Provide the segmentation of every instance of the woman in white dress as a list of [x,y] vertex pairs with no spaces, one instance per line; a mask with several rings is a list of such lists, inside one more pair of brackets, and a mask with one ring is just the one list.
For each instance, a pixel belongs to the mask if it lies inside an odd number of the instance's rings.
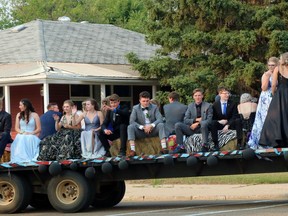
[[38,115],[35,111],[31,103],[28,99],[23,99],[19,102],[19,106],[20,112],[16,115],[15,130],[18,133],[16,137],[11,146],[11,163],[17,163],[37,161],[37,158],[39,154],[39,146],[40,140],[38,137],[41,131],[41,126],[40,119]]
[[262,75],[261,82],[262,83],[261,87],[262,91],[260,95],[256,113],[255,119],[249,139],[248,144],[249,147],[253,149],[257,149],[259,148],[259,144],[258,144],[260,137],[263,125],[266,118],[267,112],[270,105],[270,103],[272,99],[272,93],[271,89],[272,83],[272,74],[279,61],[277,57],[270,57],[268,61],[268,71],[267,71]]
[[106,153],[104,148],[101,143],[101,142],[98,137],[98,132],[101,128],[104,118],[103,114],[99,109],[96,100],[92,99],[87,99],[85,102],[85,110],[76,120],[76,124],[83,120],[84,120],[85,124],[85,130],[81,132],[81,147],[82,157],[89,159],[100,157],[104,155]]

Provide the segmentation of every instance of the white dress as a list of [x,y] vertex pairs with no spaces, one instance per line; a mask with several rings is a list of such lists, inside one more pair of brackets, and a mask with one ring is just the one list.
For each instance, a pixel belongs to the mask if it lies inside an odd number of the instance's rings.
[[[28,162],[37,161],[37,158],[39,154],[39,144],[41,140],[35,135],[17,134],[16,138],[15,139],[11,145],[11,159],[10,163],[17,163]],[[20,123],[20,130],[26,132],[31,132],[35,130],[36,123],[34,118],[30,118],[29,122],[27,123],[23,120],[21,119],[19,123]]]
[[266,118],[266,117],[270,103],[272,99],[272,91],[271,87],[272,83],[272,77],[270,77],[269,81],[268,88],[266,91],[262,91],[260,95],[258,105],[257,107],[255,119],[252,129],[249,139],[248,144],[249,147],[253,149],[257,149],[259,148],[259,144],[258,144],[260,137],[263,125]]

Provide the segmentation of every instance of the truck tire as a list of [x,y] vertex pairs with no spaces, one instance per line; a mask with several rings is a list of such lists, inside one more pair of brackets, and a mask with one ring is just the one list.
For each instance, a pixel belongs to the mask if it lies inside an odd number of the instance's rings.
[[54,177],[49,181],[47,190],[48,192],[48,198],[52,206],[58,211],[66,213],[72,213],[80,211],[88,207],[91,201],[91,195],[92,197],[91,190],[89,184],[84,175],[74,171],[66,170],[59,175]]
[[125,194],[126,189],[125,182],[123,181],[118,181],[116,182],[112,182],[106,183],[100,186],[100,193],[95,192],[94,199],[91,205],[97,208],[107,208],[112,207],[118,204],[123,198]]
[[13,173],[8,176],[7,172],[6,174],[0,174],[0,213],[14,213],[26,209],[30,201],[32,193],[32,188],[31,186],[25,178],[14,174]]
[[33,193],[32,196],[30,204],[33,208],[38,209],[51,209],[52,207],[49,201],[48,196],[49,195],[45,194]]

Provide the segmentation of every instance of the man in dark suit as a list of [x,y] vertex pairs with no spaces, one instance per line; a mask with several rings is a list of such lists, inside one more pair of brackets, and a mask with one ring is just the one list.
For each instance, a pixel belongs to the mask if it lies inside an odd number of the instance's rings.
[[48,136],[56,133],[55,124],[54,115],[58,115],[60,119],[62,115],[59,111],[57,103],[52,102],[47,105],[47,110],[49,110],[40,116],[41,127],[41,131],[39,137],[41,140]]
[[230,93],[227,88],[223,87],[219,87],[218,92],[220,97],[219,101],[214,102],[213,107],[213,118],[211,126],[211,130],[212,138],[213,141],[215,146],[215,150],[219,150],[218,139],[218,130],[222,130],[226,132],[230,129],[236,129],[237,135],[237,144],[239,149],[241,147],[242,139],[242,127],[241,120],[239,116],[237,108],[237,104],[229,100],[230,94]]
[[106,156],[111,156],[109,151],[110,147],[108,140],[112,141],[117,139],[120,138],[121,144],[119,155],[121,156],[125,156],[126,154],[127,132],[127,127],[129,123],[129,111],[127,107],[120,105],[120,97],[116,94],[112,94],[109,98],[109,100],[110,106],[107,106],[103,107],[107,112],[106,116],[101,127],[101,132],[100,130],[99,138],[106,151],[105,157]]
[[163,119],[158,107],[154,104],[150,104],[150,99],[151,97],[149,92],[144,91],[139,94],[139,101],[140,103],[134,106],[130,118],[130,123],[128,127],[128,139],[131,147],[130,156],[135,156],[135,139],[159,136],[161,141],[162,153],[168,153],[166,142],[166,136],[164,128]]
[[175,124],[179,122],[183,122],[185,113],[187,109],[187,105],[185,105],[179,102],[179,94],[176,92],[174,91],[169,93],[168,98],[170,103],[165,105],[163,107],[165,119],[165,129],[166,137],[171,136],[169,135],[175,134]]
[[8,143],[12,141],[11,138],[10,134],[12,125],[12,119],[10,114],[3,110],[3,102],[1,98],[0,103],[0,140],[0,158],[1,158],[4,152],[5,148],[7,144]]
[[176,141],[178,145],[173,153],[181,153],[186,151],[183,144],[183,136],[184,134],[189,136],[198,133],[202,133],[202,151],[207,152],[209,147],[208,142],[209,127],[212,121],[213,113],[212,105],[209,103],[203,101],[203,96],[204,98],[203,91],[198,88],[193,91],[193,96],[194,102],[190,103],[184,117],[184,123],[179,122],[175,125],[176,137]]

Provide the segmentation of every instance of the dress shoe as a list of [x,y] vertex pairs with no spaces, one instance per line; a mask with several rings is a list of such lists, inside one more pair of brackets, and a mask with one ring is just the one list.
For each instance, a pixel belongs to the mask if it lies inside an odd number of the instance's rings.
[[167,148],[162,148],[160,152],[162,154],[168,154],[169,152]]
[[185,147],[182,145],[178,145],[174,150],[172,153],[175,154],[182,153],[186,153]]
[[238,143],[236,148],[238,149],[236,150],[244,150],[244,148],[242,144]]
[[130,150],[129,156],[134,157],[136,154],[136,152],[132,150]]
[[209,150],[209,149],[206,145],[202,145],[201,150],[201,152],[208,152]]
[[212,149],[212,151],[219,151],[220,149],[218,145],[215,145]]

